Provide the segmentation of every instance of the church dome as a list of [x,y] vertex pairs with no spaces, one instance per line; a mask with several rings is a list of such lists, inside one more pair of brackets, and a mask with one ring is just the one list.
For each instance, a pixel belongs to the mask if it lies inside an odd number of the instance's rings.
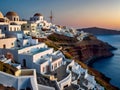
[[34,14],[34,16],[41,16],[43,15],[39,13],[35,13],[37,14]]
[[10,11],[11,12],[7,12],[6,16],[18,16],[16,12]]
[[0,18],[4,18],[3,14],[0,12]]

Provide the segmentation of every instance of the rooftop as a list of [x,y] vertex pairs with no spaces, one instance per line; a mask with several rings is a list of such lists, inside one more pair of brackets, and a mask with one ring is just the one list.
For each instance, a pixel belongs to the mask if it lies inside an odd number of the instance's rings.
[[40,59],[34,63],[41,64],[42,64],[48,60],[43,59]]
[[40,43],[37,44],[28,46],[16,47],[11,48],[11,49],[15,49],[20,50],[24,49],[28,47],[32,47],[36,45],[39,45]]
[[63,57],[60,56],[54,55],[53,55],[52,56],[52,62],[53,62]]
[[35,55],[35,54],[43,52],[49,50],[51,48],[42,48],[36,51],[32,52],[31,51],[27,53],[23,53],[26,54],[31,55]]
[[6,16],[18,16],[16,12],[12,11],[8,11],[10,12],[7,12]]
[[34,16],[43,16],[43,15],[39,13],[35,13]]
[[58,90],[58,88],[55,81],[52,81],[40,74],[37,74],[37,78],[38,84],[41,84],[47,86],[54,87],[56,89],[54,90]]
[[55,71],[48,73],[55,76],[55,79],[56,77],[58,81],[61,81],[62,80],[70,74],[66,72],[67,65],[70,63],[68,62],[67,61],[66,65],[63,65],[55,70]]

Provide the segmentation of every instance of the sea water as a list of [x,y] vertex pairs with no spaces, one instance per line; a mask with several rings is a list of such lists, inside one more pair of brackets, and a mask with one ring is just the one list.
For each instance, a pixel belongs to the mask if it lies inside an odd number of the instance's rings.
[[102,59],[99,60],[94,63],[93,64],[93,68],[94,68],[99,71],[103,73],[104,74],[106,74],[104,75],[110,78],[111,78],[110,83],[114,85],[115,86],[119,87],[120,89],[120,35],[105,35],[103,36],[97,36],[97,38],[105,42],[107,42],[113,46],[117,48],[117,50],[113,50],[112,53],[115,55],[113,57]]

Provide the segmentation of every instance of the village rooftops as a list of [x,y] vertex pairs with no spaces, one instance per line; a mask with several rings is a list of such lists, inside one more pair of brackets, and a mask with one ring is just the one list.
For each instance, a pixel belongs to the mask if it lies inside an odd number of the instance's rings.
[[10,48],[13,49],[20,50],[30,47],[34,47],[40,44],[41,44],[43,43],[39,43],[37,44],[33,44],[29,46],[16,47]]
[[35,62],[37,64],[42,64],[49,60],[50,60],[51,57],[52,62],[53,62],[61,58],[62,60],[62,57],[61,56],[51,55],[46,55],[44,56],[40,59]]
[[35,63],[38,64],[42,64],[48,60],[42,59],[37,60]]
[[23,53],[21,54],[30,55],[34,55],[40,53],[44,53],[42,52],[52,49],[50,48],[40,48],[39,50],[35,51],[28,51],[27,53]]
[[52,55],[52,62],[53,62],[63,57],[60,56]]

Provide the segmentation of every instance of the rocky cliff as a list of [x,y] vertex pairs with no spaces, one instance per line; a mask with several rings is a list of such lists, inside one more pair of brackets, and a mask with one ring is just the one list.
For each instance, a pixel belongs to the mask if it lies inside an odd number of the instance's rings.
[[64,52],[67,57],[69,53],[69,57],[71,54],[71,58],[76,59],[88,64],[88,63],[94,59],[99,58],[112,56],[113,54],[112,55],[111,50],[116,49],[110,45],[109,44],[99,40],[94,36],[92,35],[90,35],[82,40],[83,41],[79,41],[75,38],[68,37],[57,34],[53,34],[49,36],[48,39],[52,41],[55,44],[60,47],[62,47],[63,54]]
[[[115,49],[115,48],[108,44],[97,39],[93,39],[89,40],[84,40],[76,44],[74,48],[73,48],[75,52],[77,52],[79,56],[80,57],[76,58],[87,64],[93,60],[94,58],[94,60],[98,58],[100,58],[109,57],[113,55],[111,52],[111,50]],[[71,53],[72,55],[72,52]]]

